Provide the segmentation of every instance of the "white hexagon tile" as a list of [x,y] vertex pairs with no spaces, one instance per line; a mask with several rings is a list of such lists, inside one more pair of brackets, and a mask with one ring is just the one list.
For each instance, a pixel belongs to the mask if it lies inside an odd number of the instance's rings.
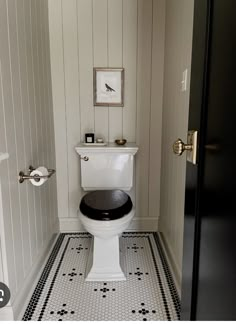
[[157,233],[130,232],[123,234],[120,240],[120,248],[122,255],[122,267],[128,280],[117,282],[85,282],[85,271],[90,247],[92,240],[89,233],[64,233],[60,235],[42,273],[23,316],[23,320],[36,320],[41,321],[46,320],[71,321],[143,321],[176,320],[180,319],[180,305],[179,298],[160,245]]

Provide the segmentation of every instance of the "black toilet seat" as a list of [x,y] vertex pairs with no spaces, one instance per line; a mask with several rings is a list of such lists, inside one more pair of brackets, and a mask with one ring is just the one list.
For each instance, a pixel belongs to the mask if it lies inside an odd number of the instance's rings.
[[130,212],[133,206],[131,199],[128,194],[121,190],[100,190],[98,191],[94,191],[87,194],[82,198],[80,205],[80,209],[81,213],[91,219],[103,221],[107,221],[114,220],[121,218]]

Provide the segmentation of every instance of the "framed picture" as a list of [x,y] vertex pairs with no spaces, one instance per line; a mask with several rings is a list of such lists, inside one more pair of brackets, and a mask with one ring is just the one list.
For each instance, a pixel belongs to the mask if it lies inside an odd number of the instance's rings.
[[94,68],[94,106],[124,106],[124,68]]

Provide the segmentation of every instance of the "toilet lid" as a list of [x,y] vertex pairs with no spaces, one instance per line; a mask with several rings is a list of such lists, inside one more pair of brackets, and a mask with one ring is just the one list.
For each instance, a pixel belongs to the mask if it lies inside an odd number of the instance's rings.
[[130,212],[132,208],[132,202],[129,196],[124,191],[118,190],[103,190],[91,192],[85,195],[82,199],[80,205],[80,210],[83,214],[89,218],[96,220],[100,220],[102,221],[119,219]]

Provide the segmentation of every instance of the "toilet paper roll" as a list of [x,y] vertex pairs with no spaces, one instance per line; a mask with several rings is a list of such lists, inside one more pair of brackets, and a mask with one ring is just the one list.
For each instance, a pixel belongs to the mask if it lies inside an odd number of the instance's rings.
[[[30,176],[36,176],[34,175],[44,176],[48,176],[49,174],[48,170],[46,169],[48,168],[42,167],[38,167],[37,169],[33,170],[30,174]],[[48,179],[49,178],[43,178],[39,179],[30,179],[30,182],[35,186],[40,186],[45,183]]]

